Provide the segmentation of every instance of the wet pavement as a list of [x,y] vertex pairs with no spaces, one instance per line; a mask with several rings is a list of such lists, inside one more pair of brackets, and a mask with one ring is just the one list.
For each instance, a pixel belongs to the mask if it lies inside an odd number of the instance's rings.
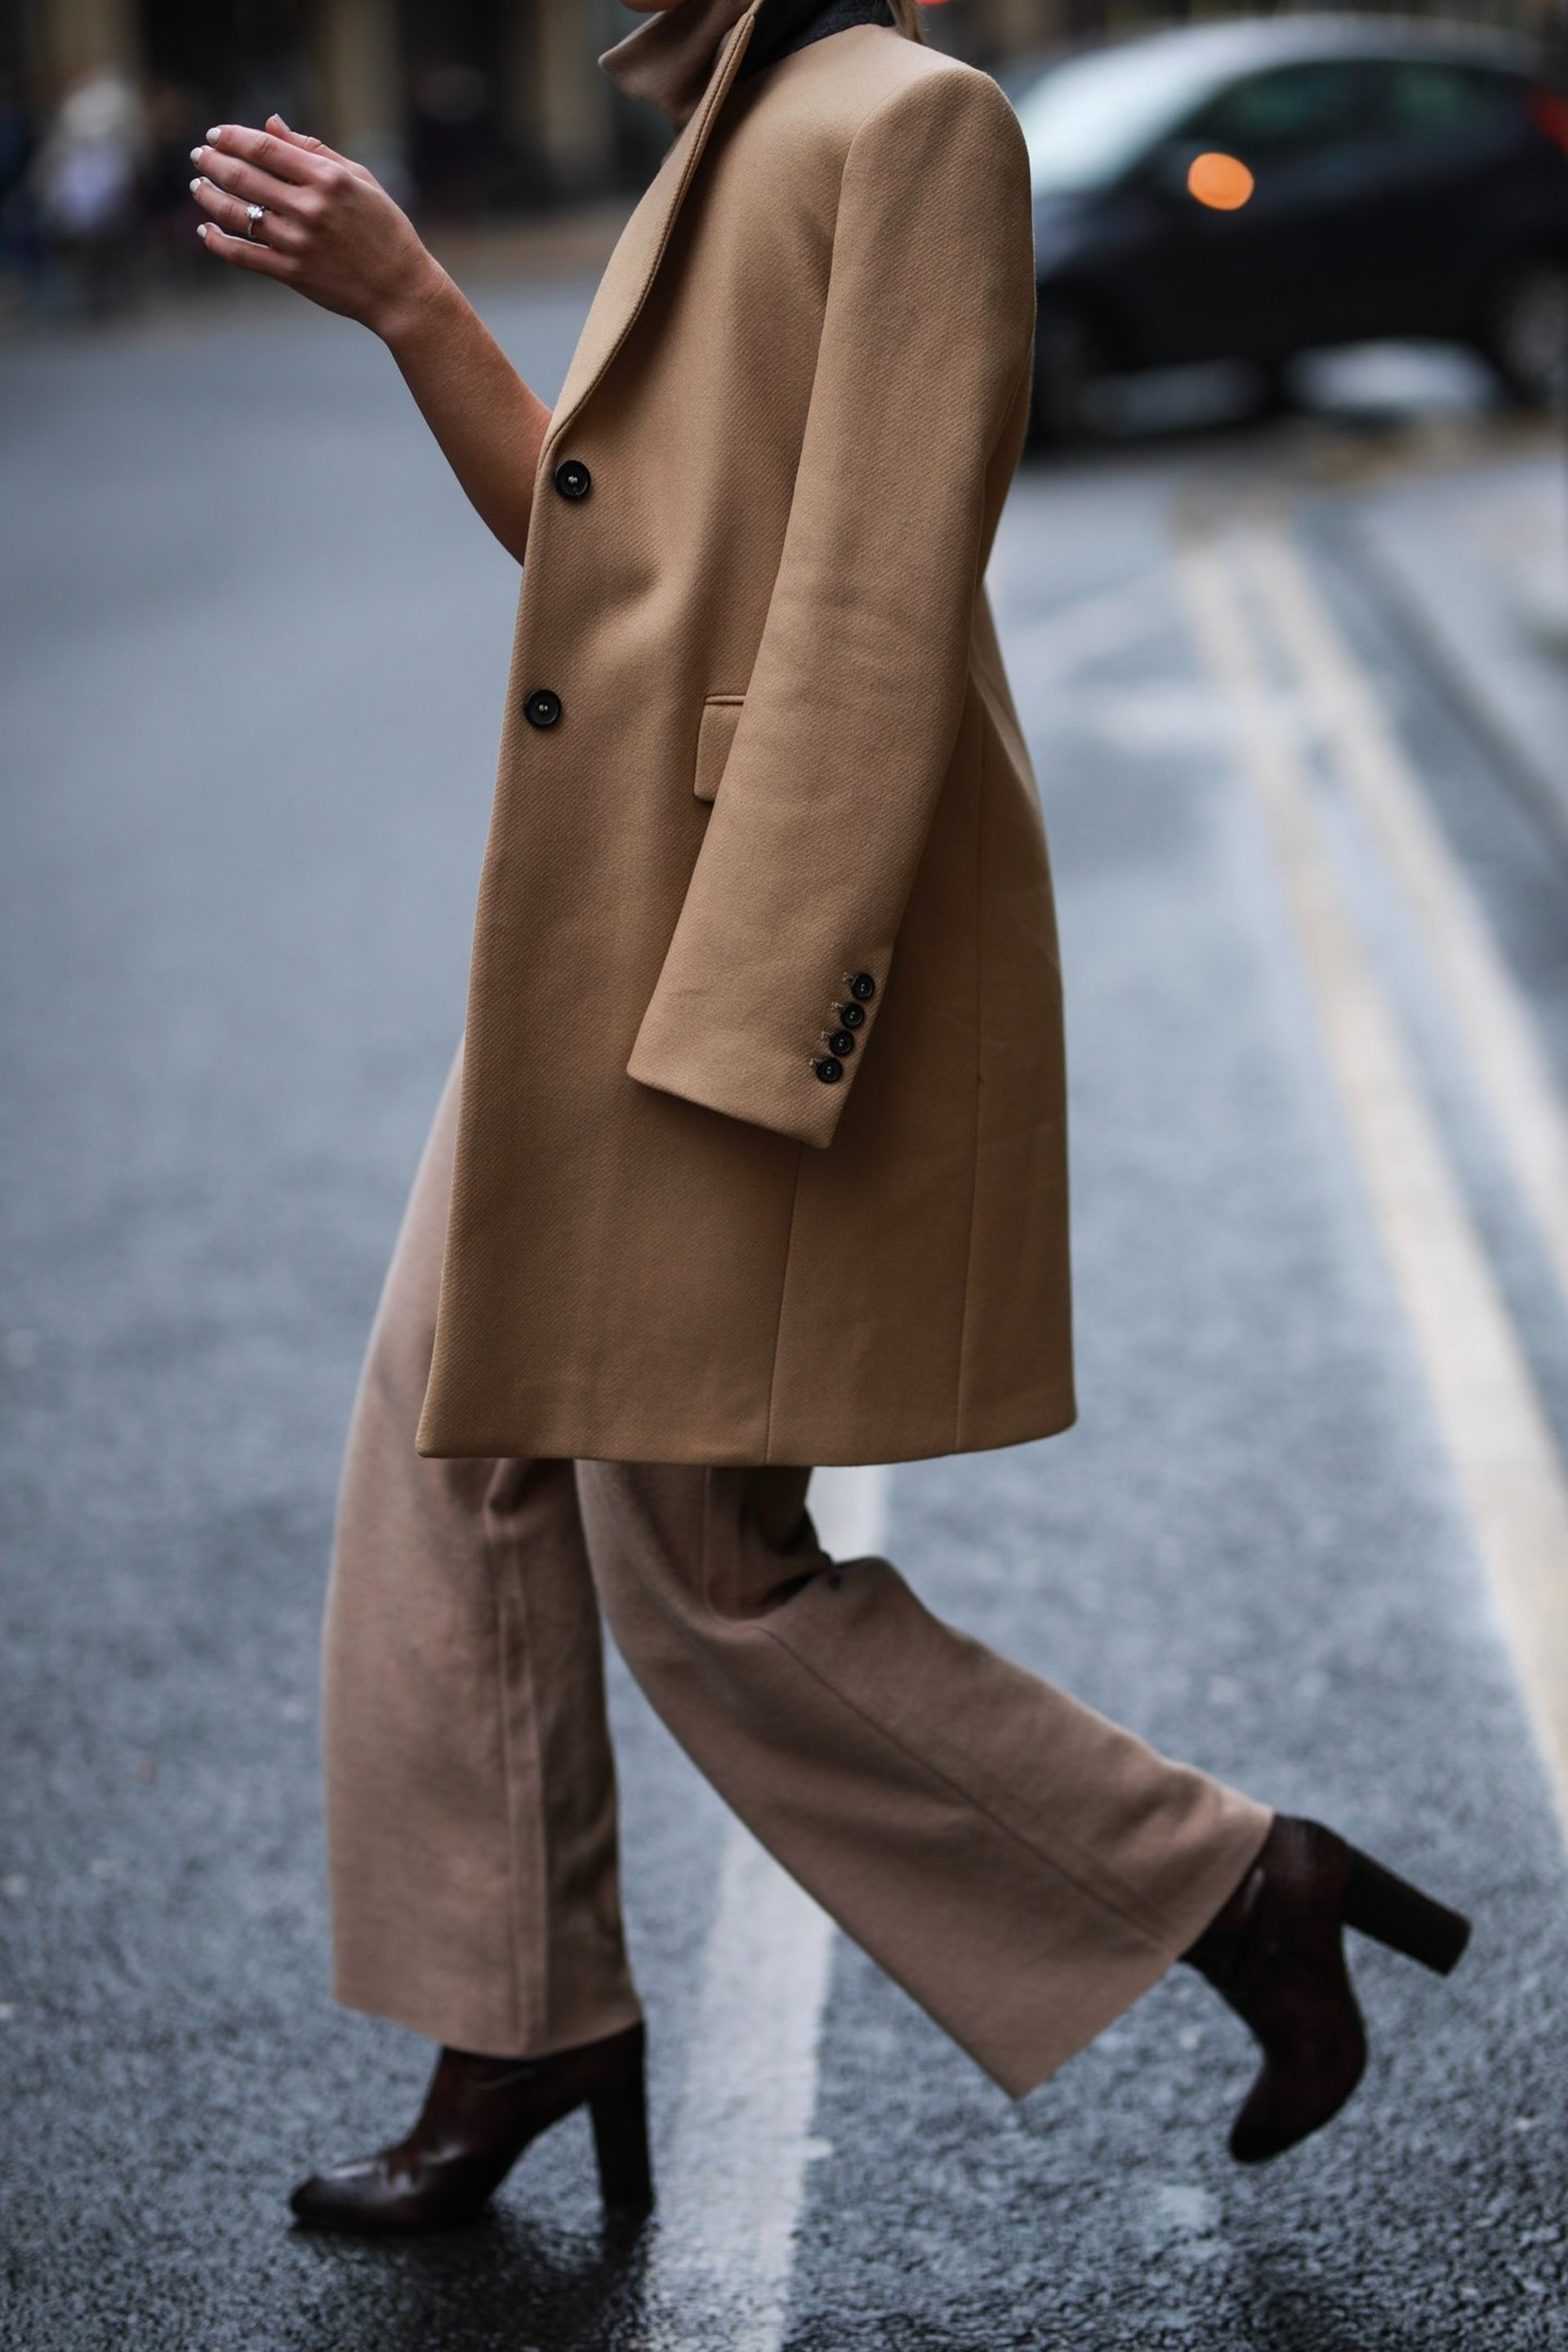
[[[585,2127],[569,2124],[524,2161],[487,2223],[449,2241],[384,2249],[293,2234],[282,2201],[301,2168],[384,2137],[416,2100],[428,2053],[329,2003],[316,1754],[315,1641],[338,1453],[363,1336],[416,1153],[460,1024],[466,948],[506,671],[515,572],[469,516],[390,368],[367,338],[279,306],[35,346],[0,358],[5,772],[0,932],[4,976],[4,1690],[0,1696],[0,2336],[18,2352],[384,2352],[737,2344],[701,2296],[675,2315],[650,2292],[658,2240],[627,2251],[600,2237]],[[1482,724],[1364,551],[1378,501],[1432,519],[1484,469],[1542,452],[1434,378],[1434,432],[1364,414],[1151,436],[1025,471],[992,578],[1058,862],[1072,1066],[1082,1422],[1063,1440],[894,1474],[888,1543],[931,1604],[1157,1739],[1288,1808],[1319,1813],[1477,1915],[1474,1954],[1447,1986],[1379,1952],[1357,1956],[1374,2046],[1366,2088],[1321,2139],[1258,2175],[1228,2163],[1223,2133],[1250,2070],[1245,2037],[1195,1979],[1172,1979],[1033,2099],[1014,2109],[840,1938],[821,2023],[815,2116],[781,2343],[792,2351],[1531,2352],[1564,2344],[1563,1850],[1473,1512],[1350,1137],[1278,845],[1181,590],[1181,547],[1264,503],[1400,736],[1556,1083],[1568,1087],[1568,856],[1505,751],[1516,703]],[[1357,933],[1396,1017],[1556,1445],[1568,1448],[1568,1308],[1401,895],[1341,799],[1310,688],[1282,676],[1276,715],[1305,760]],[[629,1920],[649,2014],[661,2150],[686,2078],[726,1824],[617,1667]],[[569,283],[486,300],[542,389],[560,380],[585,291]]]

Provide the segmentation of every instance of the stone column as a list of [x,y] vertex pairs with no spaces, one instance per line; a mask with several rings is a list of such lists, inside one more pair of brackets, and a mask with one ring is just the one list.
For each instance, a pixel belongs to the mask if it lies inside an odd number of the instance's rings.
[[402,154],[403,78],[395,0],[321,0],[315,15],[313,54],[323,110],[321,133],[328,142],[377,170],[398,165]]
[[75,81],[95,68],[114,68],[133,75],[141,66],[136,0],[34,0],[29,25],[29,45],[36,100],[50,105]]
[[615,35],[603,29],[603,11],[583,0],[531,0],[526,10],[520,5],[509,75],[508,108],[510,120],[542,160],[551,185],[562,193],[589,192],[605,185],[614,160],[613,92],[595,58]]

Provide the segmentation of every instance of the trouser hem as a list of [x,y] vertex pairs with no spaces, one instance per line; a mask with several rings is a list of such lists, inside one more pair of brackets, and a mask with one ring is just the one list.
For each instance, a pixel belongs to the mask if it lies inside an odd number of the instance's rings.
[[1256,1861],[1275,1818],[1273,1811],[1227,1790],[1225,1793],[1235,1809],[1234,1834],[1217,1842],[1205,1868],[1194,1875],[1181,1905],[1170,1906],[1169,1936],[1142,1950],[1108,1956],[1090,1984],[1066,2009],[1043,1999],[1039,2034],[1023,2029],[1002,2055],[969,2052],[985,2073],[1013,2099],[1023,2100],[1046,2082],[1168,1974],[1227,1900]]
[[576,2018],[524,2041],[514,2027],[497,2022],[494,2013],[465,2007],[461,2000],[420,2002],[392,1999],[341,1982],[333,1987],[334,2003],[342,2009],[390,2022],[442,2046],[499,2058],[538,2059],[603,2040],[644,2021],[644,2009],[637,2000]]

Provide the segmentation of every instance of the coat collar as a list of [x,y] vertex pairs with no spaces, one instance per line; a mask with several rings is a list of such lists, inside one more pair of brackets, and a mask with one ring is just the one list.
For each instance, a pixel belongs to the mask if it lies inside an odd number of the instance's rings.
[[745,55],[757,17],[769,0],[748,0],[742,13],[723,37],[704,89],[626,226],[607,265],[569,369],[541,457],[542,469],[603,377],[645,304],[715,122]]
[[643,19],[632,32],[598,59],[603,71],[626,94],[657,107],[679,131],[702,98],[724,38],[750,5],[752,0],[678,0],[678,4]]

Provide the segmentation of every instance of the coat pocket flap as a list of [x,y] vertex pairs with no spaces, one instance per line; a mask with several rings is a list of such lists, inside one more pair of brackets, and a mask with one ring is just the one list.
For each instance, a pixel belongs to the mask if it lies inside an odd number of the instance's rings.
[[743,696],[710,697],[704,703],[699,728],[693,788],[694,794],[700,801],[713,802],[744,703]]

